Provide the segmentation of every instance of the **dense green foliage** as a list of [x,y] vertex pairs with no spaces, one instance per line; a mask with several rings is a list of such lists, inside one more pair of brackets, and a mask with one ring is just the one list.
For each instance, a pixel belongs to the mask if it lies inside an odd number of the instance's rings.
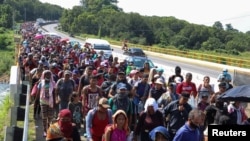
[[136,13],[124,13],[115,3],[118,1],[110,0],[81,0],[82,6],[76,6],[71,10],[69,9],[64,11],[60,20],[62,29],[68,32],[73,32],[77,34],[91,34],[112,38],[118,40],[122,40],[127,39],[131,43],[146,45],[157,45],[163,47],[174,46],[180,49],[188,49],[206,51],[212,51],[224,53],[237,55],[243,52],[250,51],[250,31],[246,33],[243,33],[233,28],[232,24],[226,24],[224,28],[220,21],[216,21],[212,27],[201,25],[191,24],[186,21],[177,19],[174,17],[143,16]]
[[5,73],[9,73],[11,67],[15,62],[15,46],[13,36],[13,31],[8,30],[3,28],[0,28],[0,73],[1,75]]
[[6,1],[1,0],[0,3],[0,27],[10,28],[14,27],[13,26],[14,21],[18,22],[27,21],[34,21],[38,18],[42,18],[46,20],[58,20],[61,16],[63,9],[62,7],[56,5],[52,5],[47,3],[42,3],[38,0],[4,0]]

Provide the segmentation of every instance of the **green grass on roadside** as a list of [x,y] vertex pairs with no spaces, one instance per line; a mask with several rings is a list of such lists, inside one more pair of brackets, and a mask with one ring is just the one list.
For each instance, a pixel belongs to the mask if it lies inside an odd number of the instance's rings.
[[5,128],[6,126],[10,126],[10,120],[9,120],[10,118],[9,111],[11,107],[13,104],[13,103],[10,99],[10,94],[7,94],[5,98],[1,101],[0,110],[0,127],[3,127],[1,128],[0,129],[0,140],[4,140]]
[[33,105],[30,105],[29,108],[29,134],[28,132],[29,136],[28,140],[31,141],[35,141],[36,139],[36,128],[35,121],[33,117],[33,112],[34,110]]

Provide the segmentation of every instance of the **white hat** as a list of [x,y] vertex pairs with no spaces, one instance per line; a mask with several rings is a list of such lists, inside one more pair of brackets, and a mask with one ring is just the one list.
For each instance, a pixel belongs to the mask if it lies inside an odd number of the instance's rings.
[[159,78],[160,77],[159,74],[155,74],[154,77],[155,78]]
[[175,77],[174,81],[177,83],[181,83],[181,77]]
[[159,78],[158,77],[154,83],[163,85],[164,84],[162,79]]
[[104,62],[102,62],[101,61],[100,66],[102,66],[106,67],[108,65]]

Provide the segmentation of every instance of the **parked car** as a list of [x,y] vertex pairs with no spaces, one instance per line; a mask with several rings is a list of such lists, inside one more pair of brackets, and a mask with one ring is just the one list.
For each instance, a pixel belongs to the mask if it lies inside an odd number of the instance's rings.
[[133,63],[133,67],[134,66],[138,69],[143,68],[144,63],[148,62],[151,69],[152,68],[156,68],[158,67],[154,65],[154,64],[149,58],[140,56],[129,56],[125,58],[125,59],[127,63],[132,62]]
[[123,55],[134,56],[146,56],[146,55],[142,49],[141,48],[131,47],[126,51],[124,51]]

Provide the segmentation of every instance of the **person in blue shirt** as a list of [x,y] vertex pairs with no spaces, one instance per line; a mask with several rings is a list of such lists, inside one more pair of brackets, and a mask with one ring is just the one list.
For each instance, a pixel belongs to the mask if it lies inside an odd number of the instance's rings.
[[200,132],[199,127],[203,121],[202,116],[203,118],[203,112],[201,110],[197,109],[192,109],[194,110],[191,110],[188,117],[188,121],[179,129],[174,137],[173,141],[200,141],[201,137],[201,133]]

